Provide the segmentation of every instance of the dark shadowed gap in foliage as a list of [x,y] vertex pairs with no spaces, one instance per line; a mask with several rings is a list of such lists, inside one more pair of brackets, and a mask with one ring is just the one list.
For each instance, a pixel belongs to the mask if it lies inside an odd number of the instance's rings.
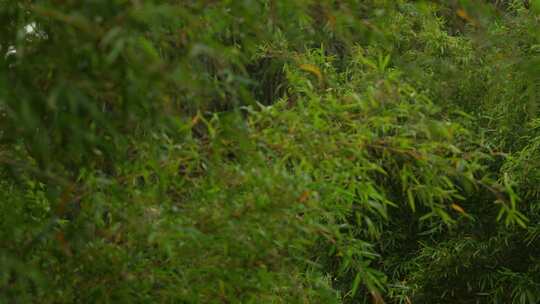
[[475,17],[468,16],[467,9],[482,10],[482,14],[493,14],[499,17],[504,14],[515,14],[515,8],[522,4],[525,9],[530,9],[530,0],[485,0],[481,1],[455,0],[434,0],[426,2],[433,2],[441,5],[440,6],[436,13],[437,16],[445,20],[444,25],[445,30],[452,36],[462,36],[467,32],[468,28],[475,27]]
[[253,81],[252,91],[254,96],[257,101],[264,105],[271,105],[285,95],[287,87],[287,82],[284,70],[284,66],[285,62],[282,60],[269,57],[264,57],[257,60],[246,67],[248,73]]

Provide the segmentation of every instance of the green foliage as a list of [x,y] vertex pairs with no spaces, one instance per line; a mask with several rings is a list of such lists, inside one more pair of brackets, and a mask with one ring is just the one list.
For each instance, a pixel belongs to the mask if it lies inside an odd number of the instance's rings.
[[58,303],[87,302],[244,303],[536,303],[540,302],[538,266],[540,154],[537,107],[540,78],[540,35],[536,1],[310,1],[97,1],[0,1],[0,277],[0,302]]

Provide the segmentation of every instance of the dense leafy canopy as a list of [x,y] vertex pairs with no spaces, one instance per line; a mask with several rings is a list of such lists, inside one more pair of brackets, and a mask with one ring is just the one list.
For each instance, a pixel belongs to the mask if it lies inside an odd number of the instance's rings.
[[298,0],[294,1],[76,0],[0,0],[0,303],[92,303],[540,303],[540,125],[540,1]]

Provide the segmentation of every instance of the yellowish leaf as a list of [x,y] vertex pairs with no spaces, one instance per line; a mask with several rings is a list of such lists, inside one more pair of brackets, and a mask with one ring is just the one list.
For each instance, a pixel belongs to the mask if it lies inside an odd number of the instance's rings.
[[300,203],[304,203],[309,199],[310,195],[310,194],[309,190],[305,190],[307,191],[304,191],[301,195],[298,200],[299,200]]
[[376,291],[373,291],[371,292],[372,296],[372,303],[375,304],[385,304],[385,302],[383,298],[380,293]]
[[319,82],[322,83],[323,79],[323,77],[322,73],[318,67],[314,65],[310,64],[302,64],[298,67],[302,70],[310,73],[316,76]]
[[464,20],[471,23],[476,24],[476,22],[466,11],[462,9],[458,9],[456,12],[457,15]]
[[459,205],[455,203],[453,203],[452,205],[451,203],[451,208],[456,211],[460,213],[464,214],[466,213],[464,209]]

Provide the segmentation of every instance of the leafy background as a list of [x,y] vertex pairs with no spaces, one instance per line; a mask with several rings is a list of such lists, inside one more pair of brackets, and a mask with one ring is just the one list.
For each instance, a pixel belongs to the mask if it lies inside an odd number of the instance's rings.
[[212,1],[73,1],[0,1],[0,303],[140,302],[197,303],[540,303],[539,201],[540,161],[538,106],[540,81],[539,1],[388,1],[384,0]]

